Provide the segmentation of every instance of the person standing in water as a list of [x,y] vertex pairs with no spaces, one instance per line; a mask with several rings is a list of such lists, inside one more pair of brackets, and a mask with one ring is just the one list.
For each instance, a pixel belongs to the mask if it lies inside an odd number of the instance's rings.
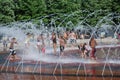
[[80,43],[80,45],[78,45],[79,51],[80,49],[81,56],[82,58],[86,58],[89,57],[89,52],[88,45],[85,43]]
[[95,60],[96,58],[95,54],[96,50],[96,47],[97,43],[93,36],[92,37],[90,40],[89,44],[91,48],[91,52],[90,56],[91,54],[91,59]]
[[89,57],[89,53],[91,49],[91,47],[86,43],[84,43],[85,50],[84,53],[86,56],[86,58]]
[[31,34],[29,33],[26,34],[27,36],[25,40],[25,47],[28,48],[29,48],[30,44]]
[[45,53],[45,46],[43,34],[40,34],[37,38],[37,47],[39,51],[39,54],[40,52]]
[[72,47],[76,44],[76,34],[72,31],[71,30],[69,35],[70,41],[70,43]]
[[41,47],[42,43],[41,39],[41,35],[38,35],[37,40],[37,47],[40,54],[41,51]]
[[65,46],[65,42],[66,44],[64,37],[62,36],[61,35],[59,40],[60,46],[60,55],[63,55],[64,50]]
[[6,51],[7,51],[8,43],[9,43],[9,39],[6,35],[5,38],[4,36],[2,40],[3,44],[3,50]]
[[11,56],[10,59],[13,60],[17,59],[16,52],[16,50],[14,48],[14,44],[17,44],[16,38],[12,38],[10,42],[10,47],[9,48]]
[[80,45],[78,45],[78,47],[80,51],[81,57],[84,58],[85,58],[84,51],[85,51],[85,47],[83,43],[80,43]]
[[66,31],[65,31],[63,35],[63,37],[65,41],[65,48],[67,45],[68,35]]
[[54,54],[56,54],[57,42],[56,35],[53,31],[52,35],[52,39],[54,51]]

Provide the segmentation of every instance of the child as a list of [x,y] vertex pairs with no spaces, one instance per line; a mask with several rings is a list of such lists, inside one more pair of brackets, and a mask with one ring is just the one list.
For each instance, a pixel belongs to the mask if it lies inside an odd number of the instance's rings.
[[86,43],[78,45],[78,47],[80,50],[82,54],[82,58],[84,58],[89,57],[89,53],[90,49]]
[[13,60],[17,59],[16,52],[14,48],[14,44],[17,44],[16,38],[12,38],[10,42],[10,48],[9,46],[11,56],[10,59]]
[[60,54],[64,54],[63,53],[65,46],[65,40],[63,36],[61,36],[59,40],[60,44]]
[[85,43],[84,42],[85,50],[84,52],[87,57],[89,57],[89,53],[91,49],[90,46]]
[[82,44],[78,45],[78,47],[80,51],[80,53],[82,53],[81,57],[83,58],[85,56],[84,53],[85,48],[84,44],[80,43]]
[[40,34],[37,38],[37,45],[39,52],[45,53],[45,46],[43,34]]

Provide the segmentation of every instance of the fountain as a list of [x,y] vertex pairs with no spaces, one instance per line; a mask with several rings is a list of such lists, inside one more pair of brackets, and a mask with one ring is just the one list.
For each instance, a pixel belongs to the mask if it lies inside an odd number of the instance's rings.
[[[96,11],[88,15],[85,19],[78,23],[78,24],[74,29],[75,31],[79,30],[85,34],[89,33],[89,38],[87,39],[79,39],[77,40],[77,44],[84,43],[84,42],[89,43],[90,38],[94,35],[98,43],[98,47],[97,45],[96,49],[101,52],[96,52],[98,53],[105,54],[104,55],[100,57],[105,58],[103,60],[99,61],[99,54],[95,54],[98,55],[98,60],[94,61],[89,59],[84,59],[80,57],[77,56],[79,56],[78,52],[79,52],[78,48],[76,46],[73,48],[69,47],[65,48],[65,51],[63,55],[57,56],[53,55],[52,43],[50,39],[52,31],[58,32],[57,31],[59,28],[59,31],[64,32],[64,30],[67,28],[62,28],[61,26],[65,21],[65,20],[79,12],[75,12],[69,15],[57,26],[56,24],[56,20],[54,19],[51,20],[51,28],[48,27],[44,25],[44,23],[41,18],[40,21],[39,19],[40,24],[35,24],[31,21],[27,22],[15,22],[8,25],[0,25],[0,29],[1,33],[5,35],[9,38],[15,37],[18,41],[18,45],[16,46],[15,47],[17,51],[17,57],[18,55],[20,59],[16,61],[11,62],[11,61],[9,58],[11,54],[10,52],[5,59],[4,57],[5,61],[1,63],[1,72],[5,72],[3,71],[9,72],[9,66],[15,67],[15,71],[14,69],[13,72],[18,73],[27,73],[43,75],[45,74],[52,74],[52,75],[56,76],[59,69],[60,69],[60,71],[61,77],[64,73],[63,68],[64,70],[65,66],[69,67],[69,65],[72,65],[73,69],[75,68],[78,70],[75,70],[75,75],[81,76],[81,74],[79,74],[79,70],[83,70],[85,74],[82,74],[83,77],[83,75],[88,76],[87,70],[88,66],[86,65],[99,64],[103,64],[102,72],[101,76],[102,76],[106,75],[104,73],[106,69],[107,65],[108,65],[111,75],[114,76],[113,70],[112,69],[111,64],[119,64],[120,55],[117,53],[119,52],[118,47],[120,47],[119,43],[118,45],[118,40],[113,38],[115,32],[119,32],[120,24],[118,25],[112,22],[110,15],[113,15],[111,14],[110,14],[104,17],[99,21],[98,22],[95,27],[93,27],[87,23],[84,22],[87,18],[92,15],[100,11]],[[44,33],[46,49],[45,55],[40,52],[38,50],[36,46],[36,38],[40,33]],[[29,48],[26,48],[25,43],[26,33],[29,33],[33,34],[30,40],[29,39],[30,45],[27,47]],[[113,49],[115,49],[115,54],[111,57],[114,59],[110,59],[111,53],[109,52]],[[75,26],[72,22],[73,21],[70,21],[66,23],[66,27],[68,27],[68,25]],[[49,68],[48,67],[52,68],[50,73],[49,72],[49,70],[47,71],[48,73],[46,73],[43,71],[48,69]],[[104,39],[101,39],[100,34],[103,34],[104,31]],[[109,21],[114,25],[109,25],[107,22],[108,21]],[[58,46],[57,48],[57,54],[59,54],[59,48]],[[106,20],[106,22],[107,23],[103,23],[103,20]],[[104,49],[108,50],[107,54],[106,51]],[[42,18],[46,18],[48,16],[46,16]],[[52,26],[53,23],[55,27]],[[111,39],[111,41],[107,41],[110,39]],[[59,42],[58,40],[58,45],[59,47]],[[37,27],[40,26],[39,28]],[[111,30],[114,29],[113,31]],[[27,69],[28,66],[28,71]],[[48,36],[49,34],[49,38]],[[60,68],[59,66],[60,64]]]

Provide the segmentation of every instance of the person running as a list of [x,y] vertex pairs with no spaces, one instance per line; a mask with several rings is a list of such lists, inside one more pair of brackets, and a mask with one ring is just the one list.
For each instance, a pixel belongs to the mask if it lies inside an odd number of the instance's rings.
[[65,46],[65,40],[63,36],[60,36],[59,43],[60,41],[60,55],[63,55],[64,50]]
[[11,56],[10,59],[13,60],[17,59],[16,52],[16,50],[14,48],[14,44],[18,44],[16,40],[17,39],[13,37],[10,42],[10,47],[9,48]]
[[96,50],[96,47],[97,43],[95,39],[94,38],[93,36],[90,40],[89,44],[91,48],[91,59],[95,60],[96,58],[95,54]]
[[56,54],[57,42],[56,35],[53,31],[52,35],[52,39],[54,51],[54,54]]

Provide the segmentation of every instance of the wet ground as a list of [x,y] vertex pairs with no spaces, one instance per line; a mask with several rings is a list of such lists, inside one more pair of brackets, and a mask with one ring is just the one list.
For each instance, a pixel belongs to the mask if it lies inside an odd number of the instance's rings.
[[[98,59],[97,60],[83,59],[79,59],[79,55],[80,55],[78,50],[72,50],[66,51],[64,57],[60,58],[61,59],[69,55],[70,58],[71,56],[72,59],[70,63],[67,59],[68,62],[60,62],[59,63],[54,61],[54,62],[39,61],[31,60],[22,60],[21,58],[17,60],[12,60],[8,61],[10,60],[6,57],[8,57],[9,53],[5,52],[1,52],[0,57],[0,71],[1,69],[0,76],[0,80],[120,80],[120,48],[119,46],[109,47],[97,48],[97,50],[96,55]],[[60,59],[59,58],[59,56],[54,56],[54,60]],[[73,60],[76,58],[74,58],[75,56],[78,60],[76,61],[81,60],[78,62],[74,62]],[[48,56],[52,56],[54,55],[50,55]],[[110,53],[109,54],[109,55],[106,54]],[[64,61],[64,59],[62,60]],[[109,58],[106,58],[107,57]]]

